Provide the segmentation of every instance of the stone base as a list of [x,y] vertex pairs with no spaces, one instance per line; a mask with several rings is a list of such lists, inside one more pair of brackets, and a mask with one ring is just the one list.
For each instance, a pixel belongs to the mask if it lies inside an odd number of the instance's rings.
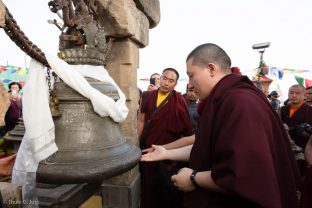
[[0,191],[1,197],[2,199],[0,203],[0,207],[19,208],[21,207],[22,197],[21,187],[14,185],[8,182],[0,182]]
[[40,208],[49,207],[58,207],[67,208],[78,207],[82,204],[94,194],[99,191],[99,185],[95,184],[66,184],[62,185],[44,184],[37,184],[37,193],[39,201]]
[[102,189],[103,207],[106,208],[106,207],[113,208],[138,208],[140,203],[140,174],[137,174],[137,175],[129,186],[125,185],[118,185],[105,182],[102,183]]

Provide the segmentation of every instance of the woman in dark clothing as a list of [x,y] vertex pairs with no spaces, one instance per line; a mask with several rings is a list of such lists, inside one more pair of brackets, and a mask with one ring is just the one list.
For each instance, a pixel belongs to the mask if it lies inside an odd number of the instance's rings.
[[15,127],[18,121],[19,117],[21,117],[22,113],[22,101],[21,96],[19,93],[22,88],[22,86],[17,82],[11,82],[9,85],[10,104],[10,106],[5,116],[6,130],[6,131],[10,131],[11,130]]

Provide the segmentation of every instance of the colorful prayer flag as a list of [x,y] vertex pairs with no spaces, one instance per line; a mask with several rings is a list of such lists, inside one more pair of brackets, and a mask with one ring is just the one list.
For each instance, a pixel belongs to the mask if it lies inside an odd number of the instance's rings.
[[312,86],[312,80],[307,79],[297,76],[295,76],[295,78],[299,85],[300,84],[302,86],[306,88]]
[[297,76],[295,76],[295,78],[299,85],[303,86],[303,88],[305,83],[304,82],[304,78]]
[[305,79],[305,82],[306,88],[312,86],[312,80]]

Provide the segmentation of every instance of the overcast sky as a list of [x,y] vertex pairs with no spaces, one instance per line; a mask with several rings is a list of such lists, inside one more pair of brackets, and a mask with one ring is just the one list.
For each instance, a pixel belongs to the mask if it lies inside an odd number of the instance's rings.
[[[311,54],[312,44],[312,0],[220,0],[216,1],[208,0],[160,0],[161,10],[161,20],[158,26],[150,30],[149,45],[140,50],[140,66],[138,70],[138,77],[144,78],[155,72],[160,72],[167,67],[173,67],[179,70],[182,77],[187,77],[185,71],[185,60],[188,53],[198,45],[209,42],[218,44],[228,53],[232,60],[232,65],[240,67],[242,71],[249,71],[257,67],[259,60],[259,53],[251,48],[254,43],[271,42],[271,46],[265,51],[264,58],[267,65],[283,68],[308,69],[312,70]],[[28,38],[38,45],[42,50],[57,53],[58,47],[58,38],[60,31],[53,25],[48,25],[47,20],[58,17],[48,9],[48,0],[33,0],[29,1],[23,0],[2,0],[7,6]],[[0,30],[0,66],[8,63],[12,65],[24,66],[25,62],[24,54],[8,39],[3,30]],[[26,58],[27,67],[30,58]]]
[[311,55],[312,43],[312,1],[310,0],[237,0],[220,0],[216,1],[204,0],[195,0],[191,1],[181,0],[161,0],[161,20],[158,26],[150,31],[150,45],[141,51],[141,65],[140,74],[147,70],[160,70],[168,66],[172,66],[185,71],[185,61],[186,57],[191,50],[200,44],[210,42],[218,44],[228,53],[232,60],[233,66],[238,66],[244,71],[253,69],[258,65],[259,59],[259,53],[251,48],[254,43],[271,42],[271,46],[266,51],[264,55],[265,62],[269,65],[284,68],[291,68],[312,69]]

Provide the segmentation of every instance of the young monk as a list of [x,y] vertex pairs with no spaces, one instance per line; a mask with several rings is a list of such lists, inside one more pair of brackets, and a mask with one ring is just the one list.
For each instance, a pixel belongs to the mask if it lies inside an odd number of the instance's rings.
[[183,205],[187,208],[227,208],[238,207],[242,208],[259,207],[282,208],[298,208],[298,201],[297,192],[300,181],[299,171],[284,128],[279,118],[270,105],[265,95],[245,76],[231,74],[231,60],[224,50],[215,44],[208,43],[197,47],[187,56],[187,71],[190,81],[199,97],[203,102],[203,108],[194,144],[177,149],[167,150],[161,146],[153,145],[153,151],[142,156],[142,161],[155,161],[167,159],[189,161],[190,167],[181,169],[172,179],[176,187],[185,192]]

